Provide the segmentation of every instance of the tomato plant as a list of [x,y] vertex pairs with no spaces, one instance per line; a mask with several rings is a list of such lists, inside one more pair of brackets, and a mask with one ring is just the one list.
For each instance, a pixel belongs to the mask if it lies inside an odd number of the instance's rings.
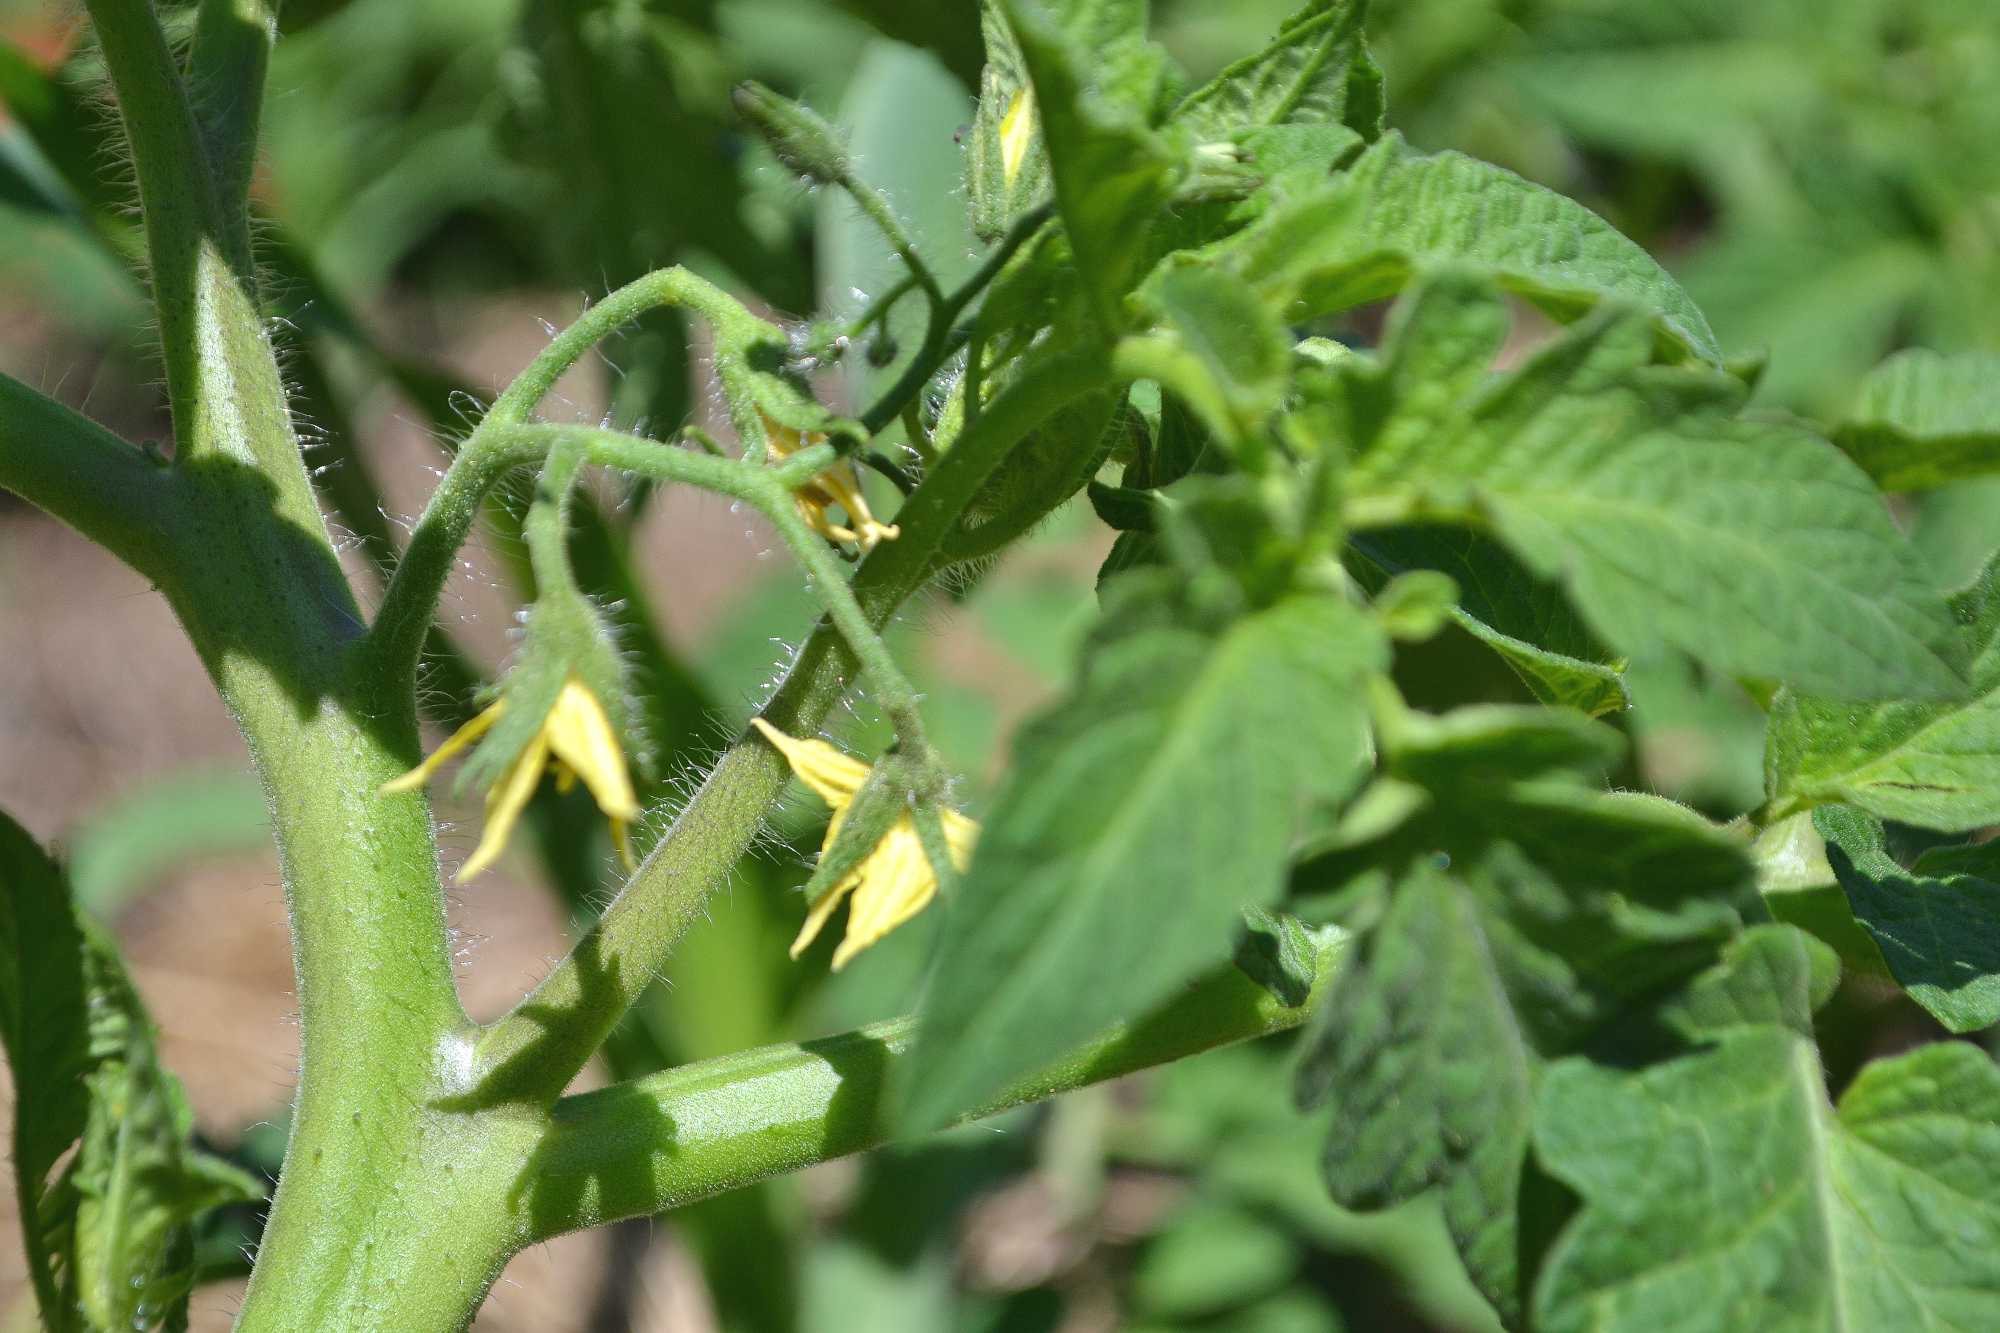
[[[243,734],[264,790],[290,908],[304,1048],[289,1135],[239,1328],[462,1328],[511,1255],[562,1233],[676,1209],[783,1173],[1282,1030],[1302,1029],[1295,1069],[1260,1095],[1325,1117],[1324,1185],[1352,1210],[1434,1198],[1466,1274],[1503,1326],[1542,1329],[1987,1327],[2000,1322],[2000,1073],[1975,1035],[2000,1017],[2000,771],[2000,563],[1954,590],[1904,537],[1883,492],[1940,492],[2000,469],[2000,363],[1987,354],[1902,351],[1869,374],[1845,414],[1819,423],[1753,405],[1761,362],[1728,355],[1698,303],[1640,244],[1568,197],[1466,154],[1419,151],[1391,128],[1360,0],[1313,0],[1212,80],[1191,88],[1149,34],[1142,0],[991,0],[974,118],[964,133],[964,207],[977,259],[927,253],[836,125],[757,82],[735,89],[734,111],[794,178],[848,197],[899,267],[862,309],[789,322],[690,267],[657,267],[602,295],[469,420],[405,541],[377,533],[381,600],[365,613],[308,473],[264,285],[294,260],[253,230],[250,198],[276,5],[206,0],[168,25],[146,0],[86,5],[132,163],[173,442],[140,448],[19,380],[0,379],[0,484],[116,554],[166,598]],[[264,1197],[261,1180],[203,1151],[110,935],[75,904],[65,865],[1,818],[0,1019],[17,1091],[13,1157],[33,1291],[50,1328],[154,1327],[184,1318],[201,1218]],[[937,918],[923,996],[913,1015],[822,1040],[748,1048],[572,1092],[746,855],[795,777],[831,811],[791,954],[842,969],[920,915]],[[593,478],[625,492],[692,487],[758,514],[810,593],[818,620],[750,718],[671,811],[647,752],[674,723],[664,671],[631,644],[632,601],[606,578]],[[967,811],[891,622],[915,600],[961,588],[1080,496],[1114,536],[1067,688],[1019,731],[991,800]],[[551,861],[608,850],[620,884],[545,977],[493,1022],[469,1019],[456,989],[430,790],[450,767],[486,813],[457,883],[477,879],[538,816]],[[1737,683],[1766,715],[1762,804],[1727,823],[1640,786],[1624,728],[1633,664],[1666,661]],[[609,339],[675,313],[702,327],[721,423],[576,424],[546,410],[557,383]],[[444,582],[482,518],[520,536],[522,631],[505,674],[482,686],[438,620]],[[1906,994],[1941,1038],[1861,1062],[1841,1054],[1855,995]],[[819,735],[857,697],[881,712],[887,739],[863,754]],[[866,359],[870,394],[841,411],[828,379]],[[324,499],[352,527],[370,522],[347,474]],[[418,699],[447,730],[425,747]]]

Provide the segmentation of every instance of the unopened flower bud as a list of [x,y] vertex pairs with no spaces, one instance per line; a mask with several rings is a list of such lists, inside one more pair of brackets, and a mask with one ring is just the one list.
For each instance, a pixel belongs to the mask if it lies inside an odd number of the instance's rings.
[[846,148],[837,130],[815,112],[754,81],[746,81],[736,87],[732,98],[739,113],[762,135],[782,163],[790,170],[818,184],[836,184],[852,175]]

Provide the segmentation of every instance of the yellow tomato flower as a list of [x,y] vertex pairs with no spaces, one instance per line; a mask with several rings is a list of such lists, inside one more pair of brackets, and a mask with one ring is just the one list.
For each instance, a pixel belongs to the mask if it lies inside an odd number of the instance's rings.
[[[873,516],[859,486],[859,480],[853,464],[842,459],[794,492],[802,516],[813,530],[834,541],[856,543],[865,554],[881,540],[892,540],[899,536],[899,527],[879,523]],[[824,442],[824,434],[804,434],[764,419],[773,462],[790,456],[802,448]],[[847,525],[833,522],[829,511],[837,505],[847,517]]]
[[[853,896],[845,935],[832,960],[832,970],[839,971],[851,958],[921,912],[935,896],[938,884],[911,815],[905,812],[854,870],[815,900],[789,954],[795,959],[811,944],[843,899]],[[851,802],[869,776],[870,768],[823,741],[790,737],[758,718],[752,724],[787,760],[795,774],[834,809],[821,852],[831,850]],[[949,856],[959,871],[968,865],[980,826],[955,810],[940,811]]]
[[1004,183],[1011,185],[1019,173],[1032,142],[1035,128],[1036,110],[1032,89],[1023,87],[1013,98],[1001,122],[999,134]]
[[[628,827],[641,813],[615,730],[597,697],[575,676],[568,677],[540,728],[488,792],[486,826],[478,846],[459,872],[458,882],[469,881],[496,861],[546,768],[554,773],[560,790],[569,791],[579,776],[609,820],[614,842],[627,869],[634,867]],[[504,697],[471,719],[414,769],[380,788],[385,795],[414,790],[430,780],[449,758],[477,741],[500,719],[507,705]]]

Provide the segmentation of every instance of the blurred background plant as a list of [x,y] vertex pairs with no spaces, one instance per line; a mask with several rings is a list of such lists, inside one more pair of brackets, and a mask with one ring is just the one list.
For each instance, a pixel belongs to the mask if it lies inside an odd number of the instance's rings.
[[[256,197],[274,321],[326,504],[356,569],[378,565],[496,380],[587,300],[650,269],[682,262],[773,311],[834,332],[895,279],[898,263],[841,194],[805,191],[736,120],[729,92],[748,77],[800,98],[850,130],[856,159],[951,283],[973,264],[958,143],[981,59],[975,6],[887,0],[291,0],[272,72]],[[1420,148],[1460,147],[1589,202],[1683,277],[1732,354],[1769,356],[1762,406],[1837,417],[1865,371],[1898,346],[2000,350],[2000,23],[1985,0],[1376,0],[1371,33],[1392,87],[1392,119]],[[489,1328],[812,1330],[1212,1329],[1263,1333],[1490,1328],[1425,1205],[1364,1219],[1327,1203],[1314,1159],[1324,1128],[1282,1107],[1284,1041],[1214,1055],[1008,1118],[522,1255],[479,1322]],[[289,1074],[282,908],[237,740],[155,598],[79,539],[0,496],[0,802],[71,849],[79,893],[124,936],[211,1145],[254,1168],[275,1171]],[[167,436],[163,396],[145,356],[135,221],[94,59],[66,5],[0,0],[0,367],[140,439]],[[756,522],[709,500],[600,492],[575,534],[578,570],[618,611],[658,750],[652,797],[671,791],[748,713],[745,692],[810,624],[809,604]],[[925,927],[901,932],[840,978],[784,959],[821,814],[803,806],[738,880],[605,1054],[616,1078],[768,1040],[837,1030],[907,1009],[928,944]],[[906,626],[935,741],[977,790],[1013,721],[1055,689],[1087,614],[1104,541],[1076,513]],[[541,796],[534,853],[454,904],[470,998],[496,1008],[603,898],[603,850],[583,796]],[[1738,689],[1677,663],[1633,664],[1629,725],[1646,783],[1726,819],[1761,800],[1762,715]],[[563,392],[577,418],[661,427],[715,416],[699,342],[667,311],[629,331]],[[522,562],[517,509],[501,501],[459,579],[431,656],[429,712],[450,725],[502,660]],[[1251,47],[1292,8],[1290,0],[1155,0],[1157,34],[1197,80]],[[1944,584],[1968,579],[2000,526],[1999,482],[1956,486],[1903,513]],[[855,405],[916,339],[894,319],[825,379],[830,398]],[[219,1282],[241,1272],[256,1218],[224,1217],[204,1251]],[[1421,703],[1425,672],[1464,673],[1468,646],[1448,638],[1409,659],[1405,692]],[[1886,1004],[1865,1039],[1892,1046],[1914,1011]],[[230,1287],[196,1299],[197,1322],[227,1324]],[[20,1305],[19,1273],[0,1267],[0,1312]],[[887,730],[857,715],[846,735],[864,749]],[[1520,689],[1495,663],[1494,693]]]

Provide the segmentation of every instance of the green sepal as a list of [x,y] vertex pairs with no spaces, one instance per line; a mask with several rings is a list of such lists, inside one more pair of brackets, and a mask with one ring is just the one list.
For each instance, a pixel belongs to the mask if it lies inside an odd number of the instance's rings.
[[867,778],[847,806],[834,840],[822,853],[802,891],[810,904],[817,901],[862,864],[900,819],[910,812],[911,786],[898,758],[890,755],[872,767]]

